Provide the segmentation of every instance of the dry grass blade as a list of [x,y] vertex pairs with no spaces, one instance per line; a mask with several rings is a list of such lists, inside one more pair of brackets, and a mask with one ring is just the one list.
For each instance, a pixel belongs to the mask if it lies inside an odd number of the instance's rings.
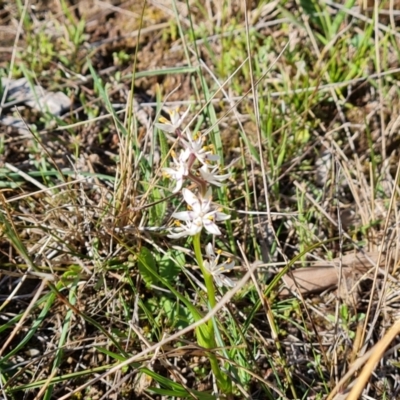
[[[354,385],[351,383],[352,388],[349,394],[344,397],[348,400],[358,400],[377,364],[381,359],[385,351],[390,344],[400,333],[400,320],[398,320],[390,329],[382,339],[360,359],[356,360],[344,377],[342,378],[331,392],[327,399],[328,400],[336,399],[335,394],[344,390],[343,386],[348,379],[353,374],[365,363],[366,363],[357,380]],[[339,397],[343,399],[343,396]]]
[[[24,323],[27,318],[30,314],[33,307],[35,306],[36,302],[39,298],[47,284],[47,280],[43,279],[40,284],[39,288],[37,288],[36,292],[21,318],[15,326],[14,328],[0,350],[0,358],[4,352],[17,334],[19,334]],[[9,301],[11,300],[10,298]]]

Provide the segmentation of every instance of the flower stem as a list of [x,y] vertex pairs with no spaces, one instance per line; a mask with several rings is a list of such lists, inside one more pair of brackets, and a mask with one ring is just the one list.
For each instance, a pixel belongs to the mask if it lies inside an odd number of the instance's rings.
[[216,305],[215,291],[212,274],[205,268],[201,251],[200,242],[200,233],[193,236],[193,241],[196,259],[199,266],[203,275],[207,291],[208,300],[211,308],[214,308]]
[[[193,242],[196,258],[203,275],[207,291],[208,300],[210,308],[214,308],[216,304],[215,290],[212,275],[204,266],[200,243],[200,233],[193,236]],[[223,373],[221,369],[216,356],[212,353],[208,353],[208,355],[213,373],[216,378],[218,387],[224,394],[232,394],[232,385],[226,374]],[[199,331],[197,331],[197,336],[199,344],[209,349],[213,349],[217,347],[216,345],[214,328],[212,319],[204,324],[208,333],[206,336]]]

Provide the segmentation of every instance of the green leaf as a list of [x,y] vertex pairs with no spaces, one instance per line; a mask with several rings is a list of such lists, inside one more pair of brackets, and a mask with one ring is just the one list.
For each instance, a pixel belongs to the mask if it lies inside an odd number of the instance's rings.
[[151,190],[151,199],[155,204],[149,209],[150,223],[151,226],[156,226],[156,227],[161,225],[165,215],[167,204],[163,199],[165,198],[165,194],[158,188],[153,186]]
[[162,386],[166,389],[151,387],[146,389],[154,393],[183,398],[188,398],[193,399],[193,394],[199,399],[210,400],[214,400],[217,398],[208,393],[204,393],[194,390],[189,391],[180,384],[169,379],[147,368],[142,368],[141,371],[152,378]]
[[184,253],[172,250],[170,250],[159,259],[157,263],[159,271],[161,277],[165,278],[169,282],[174,282],[179,273],[183,267],[185,263],[185,258]]
[[141,251],[138,257],[139,263],[139,270],[142,269],[141,273],[145,274],[146,278],[153,283],[158,282],[162,283],[165,286],[183,303],[184,303],[191,313],[196,321],[200,320],[203,317],[200,311],[185,297],[174,288],[174,285],[172,285],[164,278],[159,275],[156,269],[155,261],[150,251],[146,248],[142,247]]
[[118,361],[123,362],[126,360],[126,357],[118,353],[116,353],[102,347],[96,347],[97,350],[102,353]]
[[93,79],[94,87],[99,94],[102,100],[103,100],[108,112],[112,115],[114,123],[116,124],[120,132],[127,136],[128,134],[127,130],[121,121],[112,104],[109,98],[107,91],[104,86],[100,78],[97,74],[89,60],[88,62],[88,66],[91,75]]
[[205,348],[212,348],[211,344],[214,340],[214,338],[212,334],[212,328],[206,323],[207,324],[203,324],[196,328],[196,334],[197,340],[199,345]]
[[[195,321],[201,320],[202,316],[201,312],[186,298],[180,293],[165,279],[159,275],[156,269],[155,261],[150,251],[143,246],[138,256],[139,264],[139,269],[146,283],[150,284],[149,282],[153,283],[160,282],[170,290],[188,309],[192,315]],[[211,328],[209,328],[207,324],[202,324],[200,327],[196,328],[196,332],[198,339],[198,344],[206,348],[210,348],[214,339],[213,337]]]
[[138,259],[138,264],[140,275],[147,285],[152,285],[158,281],[157,277],[158,273],[155,261],[150,251],[146,247],[142,247]]
[[154,393],[166,396],[171,396],[175,397],[179,396],[181,398],[188,398],[193,399],[193,395],[195,395],[197,399],[202,400],[215,400],[218,398],[208,393],[203,393],[193,390],[192,390],[190,394],[188,391],[184,391],[184,390],[178,392],[178,391],[173,390],[161,389],[153,387],[149,387],[147,390]]
[[[161,151],[162,160],[166,159],[169,151],[169,147],[165,133],[162,130],[158,129],[159,136],[158,134],[159,139],[159,143]],[[167,162],[168,164],[168,161]]]
[[314,22],[315,19],[318,23],[320,21],[314,17],[316,15],[318,11],[315,5],[314,1],[310,0],[300,0],[300,4],[304,11]]
[[336,35],[339,31],[340,27],[347,16],[348,14],[346,9],[351,10],[355,3],[355,0],[347,0],[343,7],[343,10],[337,13],[332,23],[332,35]]
[[171,323],[174,328],[182,329],[194,322],[193,318],[187,308],[183,307],[183,305],[163,295],[160,302],[163,309],[168,319]]

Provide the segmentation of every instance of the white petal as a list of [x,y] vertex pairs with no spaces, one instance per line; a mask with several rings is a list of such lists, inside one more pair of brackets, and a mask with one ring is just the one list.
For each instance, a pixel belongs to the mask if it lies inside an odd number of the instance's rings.
[[184,188],[182,191],[183,196],[186,203],[194,209],[200,205],[198,198],[188,189]]
[[210,153],[207,153],[205,157],[208,161],[214,162],[219,161],[219,157],[220,158],[218,155]]
[[229,262],[229,264],[226,260],[224,263],[218,265],[214,268],[213,273],[215,275],[220,275],[225,273],[233,269],[235,264],[233,263],[235,262]]
[[170,120],[172,125],[176,127],[180,126],[179,125],[180,116],[179,111],[179,107],[173,110],[169,110],[168,112],[170,116]]
[[176,127],[172,126],[174,125],[168,124],[156,123],[155,126],[159,129],[165,132],[170,133],[174,133],[176,131]]
[[179,120],[179,125],[183,122],[190,110],[190,107],[187,108],[187,109],[182,115]]
[[220,287],[224,286],[229,287],[234,287],[235,285],[235,283],[229,278],[223,275],[219,275],[214,277],[216,284]]
[[173,168],[165,167],[161,169],[163,170],[161,171],[165,174],[163,175],[171,176],[171,177],[175,175],[176,171]]
[[221,187],[222,185],[222,183],[218,182],[216,178],[212,174],[203,172],[204,171],[200,170],[200,174],[203,180],[211,184],[213,184],[216,186]]
[[199,171],[203,179],[208,182],[217,186],[222,186],[221,182],[225,180],[231,176],[231,174],[217,175],[218,170],[218,166],[213,168],[210,172],[208,167],[205,163],[200,169]]
[[222,221],[230,219],[232,217],[229,215],[221,212],[217,212],[216,211],[215,216],[216,221]]
[[183,211],[181,212],[177,212],[172,214],[172,217],[182,221],[189,221],[193,220],[193,213],[190,211]]
[[211,272],[211,270],[210,263],[206,260],[204,260],[203,263],[204,267],[208,270],[207,271]]
[[173,191],[173,193],[175,193],[179,192],[179,191],[182,187],[183,183],[183,179],[181,177],[180,179],[176,179],[176,185]]
[[179,156],[179,160],[182,162],[186,162],[188,159],[191,153],[189,149],[184,149],[186,150],[182,150]]
[[198,225],[194,223],[193,223],[188,231],[190,236],[193,236],[199,233],[200,233],[201,229],[202,229],[202,225]]
[[171,229],[171,233],[167,236],[174,239],[177,239],[182,237],[193,236],[199,232],[200,232],[201,228],[201,226],[197,226],[197,225],[189,221],[186,225],[182,225]]
[[223,265],[223,267],[224,271],[228,271],[233,269],[235,264],[233,260],[232,262],[228,263],[225,262]]
[[172,239],[176,239],[186,236],[188,236],[186,232],[184,231],[181,232],[177,233],[178,232],[174,233],[173,232],[167,235],[167,237],[171,238]]
[[206,246],[205,251],[206,249],[206,253],[209,258],[215,258],[215,255],[212,243],[208,243]]
[[203,220],[204,222],[204,226],[206,230],[210,233],[214,235],[220,235],[221,233],[221,232],[217,226],[213,221],[209,220]]

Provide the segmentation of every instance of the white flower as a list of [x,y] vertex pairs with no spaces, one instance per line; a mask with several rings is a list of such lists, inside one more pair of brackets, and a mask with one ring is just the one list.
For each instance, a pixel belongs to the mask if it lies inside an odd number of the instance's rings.
[[174,213],[172,216],[178,220],[186,222],[186,226],[178,226],[177,228],[173,228],[172,233],[169,237],[174,237],[191,236],[200,232],[203,226],[209,233],[216,235],[220,235],[221,233],[215,222],[229,219],[230,216],[212,208],[211,205],[211,189],[209,189],[204,197],[200,196],[198,197],[188,189],[184,188],[182,191],[184,198],[189,207],[189,211],[179,212]]
[[165,132],[170,133],[175,133],[177,129],[179,129],[180,126],[187,115],[190,109],[190,107],[186,110],[182,116],[180,116],[179,109],[179,107],[175,108],[177,109],[172,110],[168,110],[168,112],[170,116],[170,121],[163,117],[160,117],[159,120],[160,123],[156,123],[155,126],[159,129]]
[[224,275],[223,274],[233,269],[235,264],[229,260],[219,264],[218,263],[220,255],[221,254],[215,255],[213,247],[210,242],[206,247],[206,252],[208,260],[205,260],[204,263],[205,268],[211,273],[217,285],[221,287],[224,286],[231,287],[235,286],[234,282],[229,278]]
[[188,159],[190,155],[190,151],[186,150],[181,150],[178,160],[174,155],[173,157],[174,165],[171,169],[167,167],[162,169],[164,176],[176,180],[176,186],[172,193],[177,193],[181,188],[185,177],[187,177],[189,173],[188,164]]
[[189,149],[192,154],[203,164],[207,162],[214,162],[219,160],[219,156],[213,153],[210,146],[204,146],[205,138],[200,132],[193,134],[191,132],[188,128],[186,131],[186,136],[189,140],[180,139],[186,149]]
[[186,225],[182,225],[179,221],[176,221],[176,227],[172,228],[170,232],[172,232],[166,236],[173,239],[177,239],[182,237],[193,236],[200,232],[202,228],[202,224],[198,224],[194,222],[190,221],[186,222]]
[[204,164],[199,170],[200,174],[203,179],[204,180],[209,183],[217,186],[220,187],[222,186],[222,182],[230,177],[230,173],[223,175],[216,175],[219,170],[219,166],[215,166],[210,171],[207,164]]

